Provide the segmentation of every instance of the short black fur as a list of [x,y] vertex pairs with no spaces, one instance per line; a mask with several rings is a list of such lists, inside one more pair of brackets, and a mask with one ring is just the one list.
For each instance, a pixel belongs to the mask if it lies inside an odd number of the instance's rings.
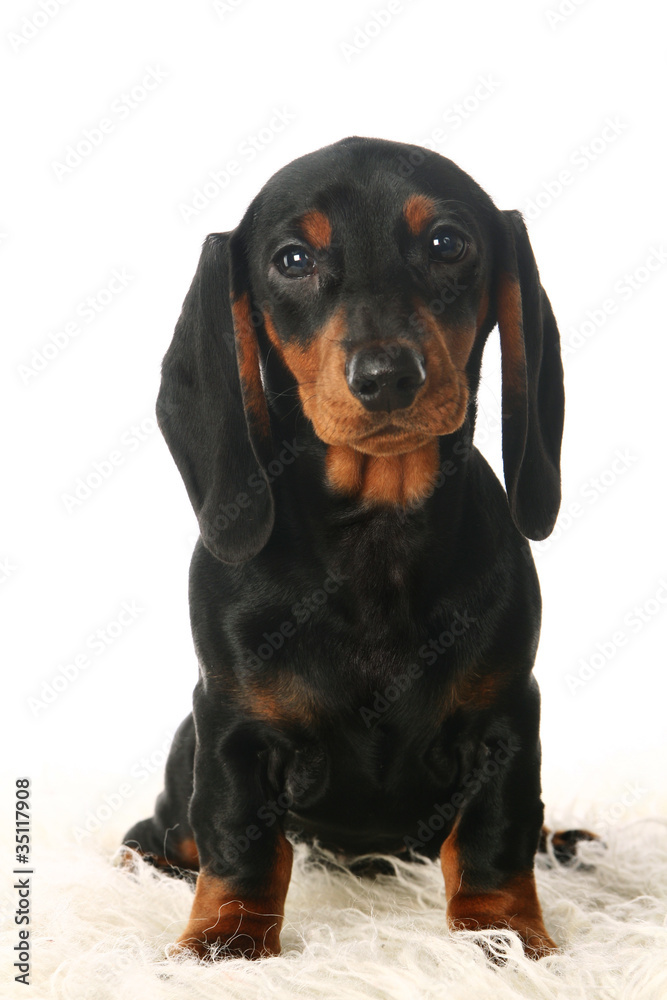
[[[552,530],[560,500],[559,455],[563,421],[563,392],[557,328],[519,214],[499,211],[475,183],[448,160],[412,146],[354,137],[302,158],[279,172],[254,201],[235,233],[210,235],[164,362],[158,420],[184,480],[201,528],[190,572],[191,622],[200,669],[192,713],[176,735],[155,817],[137,824],[124,839],[163,866],[191,867],[181,845],[195,840],[199,867],[253,899],[271,874],[279,831],[310,838],[349,857],[372,852],[436,855],[453,829],[470,891],[491,892],[532,867],[544,816],[540,793],[539,694],[532,672],[540,631],[541,593],[525,536],[542,538]],[[289,327],[293,343],[302,344],[346,301],[353,320],[350,336],[361,343],[378,316],[394,336],[416,296],[429,303],[442,292],[411,262],[409,240],[398,223],[402,206],[412,193],[455,206],[476,245],[474,262],[460,265],[459,285],[470,289],[439,311],[440,322],[463,323],[488,288],[489,298],[466,369],[471,398],[463,425],[439,439],[438,477],[428,497],[414,505],[374,505],[331,489],[326,472],[327,449],[302,411],[294,377],[269,339],[262,316],[268,306],[279,330]],[[523,403],[504,415],[504,454],[507,494],[472,442],[482,351],[498,317],[499,284],[508,273],[520,284],[525,362]],[[278,285],[269,265],[276,248],[295,238],[293,220],[310,209],[325,212],[335,233],[316,293]],[[245,295],[251,306],[271,430],[267,441],[244,401],[232,308]]]

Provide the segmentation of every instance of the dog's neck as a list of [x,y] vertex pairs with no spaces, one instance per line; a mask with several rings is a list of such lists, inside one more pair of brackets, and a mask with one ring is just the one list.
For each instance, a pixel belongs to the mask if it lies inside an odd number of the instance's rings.
[[438,474],[439,456],[438,439],[434,437],[421,447],[409,452],[393,455],[367,455],[347,446],[328,446],[325,458],[328,482],[335,491],[370,504],[387,504],[407,507],[425,500],[435,490]]

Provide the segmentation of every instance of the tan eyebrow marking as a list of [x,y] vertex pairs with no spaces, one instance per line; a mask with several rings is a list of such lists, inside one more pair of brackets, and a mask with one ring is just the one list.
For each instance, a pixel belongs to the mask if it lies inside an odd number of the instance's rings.
[[406,201],[403,208],[403,213],[412,234],[415,235],[419,234],[423,229],[434,217],[436,213],[436,207],[434,202],[426,196],[418,194],[416,195],[411,195]]
[[300,227],[311,246],[315,249],[322,249],[330,245],[332,233],[331,223],[326,214],[318,210],[312,210],[300,218]]

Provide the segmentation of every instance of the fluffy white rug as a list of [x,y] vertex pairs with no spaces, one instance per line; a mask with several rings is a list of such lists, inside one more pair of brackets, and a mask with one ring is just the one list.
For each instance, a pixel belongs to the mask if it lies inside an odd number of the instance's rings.
[[[507,956],[504,965],[491,965],[476,942],[480,935],[446,930],[442,876],[437,864],[397,865],[397,875],[363,880],[342,869],[334,870],[313,859],[303,847],[297,848],[282,937],[283,956],[258,962],[236,960],[215,964],[166,959],[165,948],[185,926],[193,892],[186,882],[166,877],[143,863],[135,873],[113,866],[112,860],[125,820],[116,816],[95,834],[73,845],[71,825],[63,836],[41,805],[42,823],[34,833],[34,875],[31,985],[28,991],[18,983],[3,987],[0,995],[66,1000],[187,1000],[328,998],[394,1000],[502,1000],[519,997],[543,1000],[667,1000],[667,824],[655,818],[610,826],[604,849],[598,844],[581,844],[579,858],[592,868],[549,866],[545,858],[538,862],[537,880],[547,926],[563,951],[538,963],[525,959],[517,939],[508,934],[501,948]],[[2,958],[5,983],[15,938],[11,887],[3,898]],[[593,817],[580,812],[570,825],[583,825]],[[4,844],[1,856],[12,858],[11,844]]]

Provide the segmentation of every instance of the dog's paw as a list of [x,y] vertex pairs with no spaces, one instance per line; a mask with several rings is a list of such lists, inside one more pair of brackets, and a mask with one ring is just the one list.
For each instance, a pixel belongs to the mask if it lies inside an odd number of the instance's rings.
[[228,937],[222,937],[214,934],[201,937],[191,936],[187,931],[176,942],[165,947],[165,955],[172,960],[182,960],[194,957],[202,961],[210,962],[241,958],[253,960],[280,955],[279,935],[266,934],[261,940],[240,931]]
[[577,845],[582,842],[598,842],[604,847],[604,843],[598,835],[584,829],[574,829],[551,832],[547,827],[543,827],[540,836],[538,847],[538,852],[552,856],[561,865],[575,865],[583,870],[592,870],[593,866],[579,862],[577,855]]
[[[558,952],[558,947],[546,930],[541,920],[536,920],[534,916],[525,919],[518,915],[513,915],[505,919],[490,919],[483,912],[478,915],[472,913],[468,916],[449,917],[450,929],[457,931],[463,930],[472,931],[488,930],[509,931],[518,934],[527,958],[538,960]],[[488,958],[495,964],[504,964],[506,959],[504,950],[501,945],[497,950],[486,935],[479,942]]]

